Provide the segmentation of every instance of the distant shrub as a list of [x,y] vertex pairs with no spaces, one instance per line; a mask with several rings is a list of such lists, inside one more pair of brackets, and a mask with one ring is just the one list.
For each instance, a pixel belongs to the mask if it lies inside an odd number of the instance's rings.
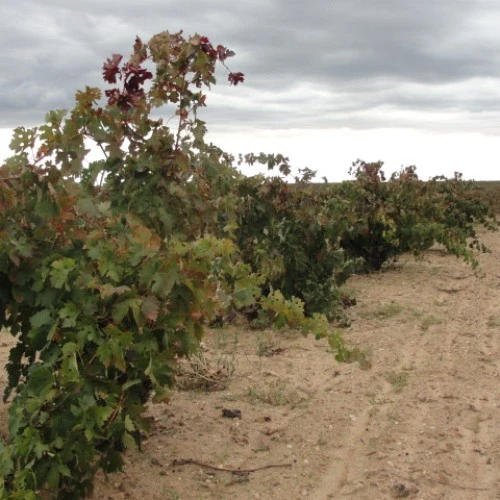
[[497,224],[492,207],[487,201],[473,196],[474,183],[463,181],[459,173],[452,180],[441,176],[425,182],[418,178],[415,167],[407,167],[394,174],[387,180],[382,169],[383,162],[367,163],[359,160],[353,164],[350,171],[355,180],[344,182],[335,190],[335,194],[348,202],[351,223],[341,240],[341,245],[349,256],[363,258],[365,271],[379,270],[385,262],[407,252],[419,255],[435,243],[441,243],[449,252],[470,262],[473,266],[477,265],[477,251],[486,251],[477,234],[477,227],[482,226],[491,230],[496,228]]

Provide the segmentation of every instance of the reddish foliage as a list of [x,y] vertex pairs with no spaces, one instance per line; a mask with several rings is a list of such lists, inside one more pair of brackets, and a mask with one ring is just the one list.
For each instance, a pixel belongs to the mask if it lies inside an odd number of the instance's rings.
[[235,85],[235,86],[239,83],[243,83],[244,81],[244,74],[240,72],[234,73],[230,72],[228,76],[228,81],[229,81],[231,85]]
[[[123,80],[123,91],[116,88],[106,90],[105,94],[108,99],[108,105],[117,105],[122,109],[126,110],[134,106],[140,107],[140,102],[145,96],[144,90],[141,87],[145,82],[153,77],[152,73],[138,65],[125,63],[120,70],[119,63],[123,56],[115,54],[112,58],[108,58],[107,62],[103,66],[103,78],[110,83],[116,83],[117,75]],[[136,48],[138,43],[136,38]]]
[[106,82],[111,83],[116,83],[116,77],[120,72],[119,65],[123,57],[122,55],[118,54],[113,54],[113,56],[107,59],[103,66],[103,77]]
[[214,59],[218,57],[218,53],[216,49],[212,45],[207,37],[201,37],[200,40],[200,44],[201,50]]
[[231,57],[235,55],[235,52],[230,50],[225,47],[221,45],[217,45],[217,51],[218,57],[221,62],[225,61],[228,57]]

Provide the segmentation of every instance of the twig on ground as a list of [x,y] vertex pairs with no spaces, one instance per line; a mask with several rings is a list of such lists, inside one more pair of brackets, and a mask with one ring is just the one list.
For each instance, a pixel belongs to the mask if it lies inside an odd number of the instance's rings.
[[249,474],[254,472],[271,468],[290,467],[293,465],[291,463],[279,464],[270,464],[263,466],[255,468],[249,469],[239,469],[218,467],[193,459],[174,459],[172,463],[173,466],[177,466],[191,464],[197,465],[211,470],[226,472],[230,472],[238,474]]

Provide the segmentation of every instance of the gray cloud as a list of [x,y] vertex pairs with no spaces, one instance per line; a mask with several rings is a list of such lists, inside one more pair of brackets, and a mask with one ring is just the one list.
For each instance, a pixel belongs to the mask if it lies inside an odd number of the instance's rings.
[[497,27],[500,20],[500,6],[486,0],[442,0],[438,2],[416,2],[412,0],[314,0],[260,0],[251,2],[183,0],[145,0],[138,2],[119,0],[72,2],[65,0],[19,0],[1,8],[0,41],[4,49],[0,55],[0,127],[39,124],[49,109],[71,107],[75,91],[87,85],[100,85],[100,69],[103,61],[114,52],[129,54],[136,34],[145,39],[162,30],[202,33],[236,51],[237,57],[230,61],[231,68],[246,73],[245,85],[230,89],[224,82],[224,74],[208,101],[209,107],[203,115],[218,128],[258,127],[279,128],[295,127],[318,128],[347,126],[357,128],[397,126],[463,130],[480,128],[481,132],[492,133],[500,127],[500,33]]

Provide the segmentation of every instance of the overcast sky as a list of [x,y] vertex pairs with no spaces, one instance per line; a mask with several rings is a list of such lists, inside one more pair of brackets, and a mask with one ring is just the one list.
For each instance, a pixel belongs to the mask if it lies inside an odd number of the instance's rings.
[[164,30],[206,35],[215,44],[222,43],[236,52],[236,56],[228,61],[233,71],[242,71],[247,76],[244,85],[230,88],[223,77],[209,96],[205,113],[210,139],[229,152],[280,152],[289,156],[296,167],[310,167],[332,180],[345,178],[351,162],[359,158],[369,161],[384,160],[389,172],[403,165],[416,164],[422,178],[460,170],[471,179],[500,179],[500,4],[498,0],[248,0],[4,0],[0,8],[0,130],[0,157],[6,157],[11,127],[39,125],[49,109],[72,108],[75,91],[89,85],[101,85],[101,63],[113,53],[129,54],[136,34],[146,41],[153,35]]

